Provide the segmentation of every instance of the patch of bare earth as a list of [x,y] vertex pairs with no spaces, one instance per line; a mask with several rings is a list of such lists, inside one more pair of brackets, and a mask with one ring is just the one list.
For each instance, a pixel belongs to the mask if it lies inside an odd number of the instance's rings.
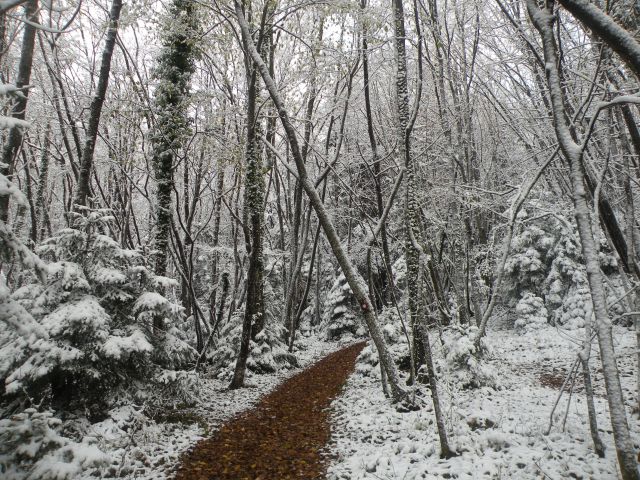
[[181,480],[272,480],[303,479],[308,480],[324,478],[326,471],[326,459],[323,455],[323,450],[330,438],[330,403],[340,392],[347,378],[354,369],[356,358],[366,343],[362,342],[330,354],[312,366],[287,380],[275,390],[263,398],[255,408],[242,414],[226,423],[213,437],[200,442],[183,457],[175,478]]

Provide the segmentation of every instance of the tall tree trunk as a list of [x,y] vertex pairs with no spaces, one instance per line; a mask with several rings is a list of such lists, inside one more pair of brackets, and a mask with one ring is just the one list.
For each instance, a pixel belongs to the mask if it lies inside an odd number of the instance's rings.
[[[367,27],[365,22],[362,28],[362,51],[363,73],[364,91],[365,109],[367,120],[367,130],[372,154],[374,185],[378,217],[380,218],[383,214],[384,209],[381,186],[381,160],[378,155],[377,144],[373,124],[373,116],[371,107],[370,92],[370,83],[369,68]],[[380,238],[382,250],[382,258],[383,266],[380,283],[382,288],[381,297],[384,306],[389,302],[389,288],[391,288],[391,260],[388,243],[386,224],[383,224],[380,233]],[[366,7],[366,0],[361,0],[361,7],[364,11]]]
[[214,203],[213,229],[211,245],[213,249],[213,257],[211,263],[211,274],[212,284],[216,286],[212,291],[209,304],[210,312],[210,325],[217,325],[221,319],[216,314],[216,307],[217,293],[220,281],[219,274],[219,255],[217,249],[219,242],[219,238],[221,215],[222,198],[224,187],[224,180],[225,174],[223,165],[219,163],[217,172],[218,176],[215,193],[216,195]]
[[[29,0],[25,7],[25,16],[30,23],[25,23],[24,27],[18,71],[15,83],[16,87],[21,88],[29,85],[31,76],[36,32],[36,25],[38,21],[38,0]],[[0,165],[0,173],[11,180],[15,167],[16,155],[22,143],[23,137],[22,126],[13,126],[10,130],[2,154],[2,165]],[[26,111],[28,100],[28,89],[24,89],[21,96],[16,97],[12,110],[12,117],[19,121],[24,121],[26,117]],[[0,198],[0,220],[6,223],[9,216],[9,195],[5,195]]]
[[555,18],[549,10],[538,8],[535,0],[527,0],[528,11],[534,25],[541,37],[546,65],[546,74],[551,102],[555,130],[562,152],[570,166],[575,214],[591,295],[603,371],[614,438],[620,471],[624,480],[640,480],[640,474],[637,465],[633,444],[630,435],[613,343],[611,318],[608,313],[603,280],[593,234],[587,197],[583,161],[584,145],[578,145],[574,140],[565,119],[566,115],[558,68],[557,47],[554,40],[553,27]]
[[[195,42],[198,26],[196,5],[188,0],[173,0],[167,16],[167,23],[162,34],[163,45],[154,74],[158,81],[154,99],[155,123],[151,138],[153,153],[152,161],[156,183],[156,217],[154,242],[156,275],[166,276],[169,250],[169,238],[172,226],[173,210],[172,194],[174,187],[174,173],[176,156],[183,147],[189,131],[189,121],[187,115],[191,77],[194,71]],[[154,332],[159,334],[163,327],[163,319],[157,315],[154,319]]]
[[422,304],[419,300],[420,290],[419,259],[418,254],[411,241],[412,236],[419,237],[419,206],[418,206],[415,165],[412,159],[410,150],[409,107],[405,37],[406,37],[403,4],[402,0],[392,0],[395,32],[396,80],[397,127],[398,156],[405,166],[406,178],[404,220],[405,234],[405,257],[409,312],[414,346],[416,370],[424,363],[424,350],[421,339],[419,322],[423,320]]
[[246,173],[244,203],[245,220],[249,221],[250,234],[246,240],[246,246],[249,257],[249,266],[247,276],[247,298],[245,307],[239,354],[237,359],[233,377],[230,387],[231,389],[243,387],[246,365],[249,353],[253,327],[260,317],[264,317],[263,284],[262,237],[261,233],[263,216],[262,209],[264,190],[264,181],[262,175],[262,164],[256,136],[256,128],[257,72],[251,67],[248,92],[247,107],[247,134],[245,150],[245,163]]
[[[395,30],[396,80],[397,119],[398,119],[397,134],[398,147],[400,158],[404,161],[406,174],[405,209],[404,225],[405,229],[405,255],[409,310],[415,351],[420,353],[415,360],[416,370],[425,362],[428,375],[438,430],[442,457],[449,457],[453,454],[448,444],[447,434],[439,398],[427,326],[424,316],[424,307],[421,296],[421,278],[420,263],[421,249],[417,241],[419,237],[420,209],[418,202],[418,193],[415,164],[410,151],[410,136],[418,106],[417,102],[412,117],[410,117],[408,91],[406,48],[405,43],[406,35],[403,4],[403,0],[392,0]],[[419,20],[416,8],[416,26],[419,34]],[[419,102],[420,90],[416,101]],[[422,73],[420,67],[418,74]]]
[[74,203],[80,206],[85,206],[90,192],[90,180],[92,172],[95,148],[102,108],[105,100],[109,80],[112,58],[117,36],[118,24],[123,4],[122,0],[113,0],[109,16],[109,22],[104,49],[102,55],[97,88],[90,107],[90,117],[81,159],[79,176]]
[[[244,384],[246,365],[250,352],[250,341],[263,329],[265,316],[264,301],[263,278],[264,273],[262,229],[264,215],[263,208],[264,192],[265,188],[262,165],[261,150],[259,144],[257,106],[259,91],[258,72],[253,62],[248,57],[246,63],[247,87],[247,98],[245,166],[244,211],[243,215],[244,221],[248,223],[248,231],[245,240],[249,262],[246,284],[246,298],[239,352],[230,386],[231,389],[241,388]],[[258,44],[266,43],[268,50],[269,41],[264,42],[272,33],[265,31],[265,20],[269,11],[269,4],[265,3],[261,20]]]
[[50,126],[48,123],[44,137],[39,174],[38,187],[35,199],[35,214],[32,220],[32,239],[34,243],[43,238],[45,230],[44,220],[45,212],[48,207],[45,200],[47,190],[50,154]]

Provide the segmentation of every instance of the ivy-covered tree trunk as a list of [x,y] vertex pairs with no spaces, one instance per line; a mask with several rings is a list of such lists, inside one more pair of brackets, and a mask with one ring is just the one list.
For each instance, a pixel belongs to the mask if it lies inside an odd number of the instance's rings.
[[[26,18],[33,23],[25,23],[24,27],[19,65],[15,84],[17,88],[28,86],[30,82],[32,68],[36,29],[34,25],[38,23],[38,0],[30,0],[25,7]],[[23,138],[23,127],[15,125],[10,130],[2,154],[2,165],[0,165],[0,174],[4,175],[10,179],[14,171],[15,158]],[[28,98],[28,89],[24,89],[21,96],[16,96],[12,111],[12,118],[21,121],[25,121]],[[9,195],[0,196],[0,220],[7,222],[9,214]]]
[[[156,275],[165,276],[167,271],[173,205],[172,198],[174,179],[173,173],[178,152],[182,149],[186,136],[189,131],[187,111],[191,78],[194,71],[194,63],[196,52],[195,41],[198,21],[196,4],[189,0],[174,0],[169,10],[162,37],[163,46],[156,65],[155,76],[158,81],[155,93],[154,104],[155,123],[151,138],[153,151],[153,165],[157,187],[156,194],[156,217],[154,242]],[[154,321],[154,330],[159,331],[162,327],[162,319],[157,317]]]
[[260,151],[256,136],[257,121],[256,116],[257,84],[257,77],[255,68],[251,67],[248,92],[247,107],[247,133],[245,151],[245,167],[244,218],[248,221],[249,229],[248,235],[245,239],[249,260],[249,265],[247,277],[247,290],[240,349],[230,388],[239,388],[243,386],[247,360],[249,354],[252,331],[259,332],[259,324],[263,324],[264,313],[262,239],[261,231],[262,227],[263,211],[264,184]]
[[[245,175],[244,208],[243,218],[248,227],[245,237],[246,248],[249,255],[249,266],[247,276],[247,289],[240,348],[230,387],[232,389],[243,387],[244,383],[246,365],[250,352],[250,341],[264,326],[264,299],[263,276],[264,271],[262,231],[264,212],[264,184],[261,151],[258,139],[259,120],[256,109],[259,93],[258,71],[252,61],[247,63],[247,131],[245,151]],[[259,35],[262,41],[270,35],[265,35],[264,24],[262,24]],[[267,12],[267,4],[263,14],[263,20]]]
[[419,208],[417,198],[416,178],[415,165],[411,157],[408,127],[409,123],[409,107],[405,37],[406,35],[402,0],[392,0],[394,13],[396,69],[397,136],[398,152],[400,160],[404,162],[406,175],[404,226],[406,231],[405,238],[405,257],[410,321],[414,346],[415,364],[417,369],[424,364],[424,350],[422,346],[419,323],[423,315],[419,298],[420,292],[419,255],[411,240],[412,236],[419,239]]
[[90,106],[90,114],[88,127],[80,164],[79,178],[74,201],[75,205],[85,206],[90,192],[90,181],[93,165],[94,153],[101,113],[107,90],[109,79],[113,53],[117,36],[118,24],[123,3],[122,0],[113,0],[109,16],[109,22],[104,49],[102,55],[98,81],[95,93]]

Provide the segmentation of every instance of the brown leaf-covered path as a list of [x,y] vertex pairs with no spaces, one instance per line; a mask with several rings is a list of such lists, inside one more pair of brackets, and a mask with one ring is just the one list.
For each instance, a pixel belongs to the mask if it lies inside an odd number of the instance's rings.
[[356,357],[364,346],[364,341],[330,354],[312,366],[287,380],[272,392],[264,397],[256,407],[229,421],[211,438],[199,442],[193,450],[184,456],[175,480],[275,480],[298,479],[310,480],[324,478],[326,467],[321,450],[325,447],[330,437],[330,414],[328,407],[354,368]]

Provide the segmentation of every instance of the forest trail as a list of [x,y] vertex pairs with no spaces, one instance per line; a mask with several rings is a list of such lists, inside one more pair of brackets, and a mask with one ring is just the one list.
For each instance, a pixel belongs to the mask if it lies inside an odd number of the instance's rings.
[[354,369],[356,358],[367,342],[361,342],[330,354],[303,371],[287,380],[266,396],[252,409],[232,419],[219,429],[213,437],[199,442],[192,451],[184,456],[177,472],[176,480],[222,480],[313,479],[324,478],[326,467],[322,451],[330,438],[330,414],[328,408],[333,399],[339,394],[347,378]]

